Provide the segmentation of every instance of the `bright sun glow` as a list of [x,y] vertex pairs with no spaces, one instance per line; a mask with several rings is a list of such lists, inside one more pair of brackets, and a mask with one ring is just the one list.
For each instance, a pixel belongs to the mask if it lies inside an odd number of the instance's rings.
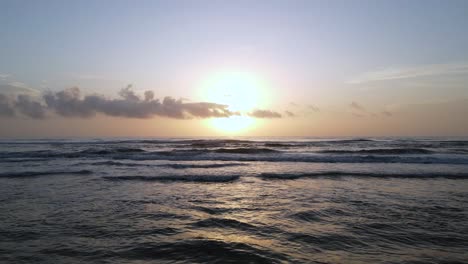
[[230,110],[234,112],[240,112],[242,116],[232,116],[228,118],[214,118],[207,120],[211,126],[226,133],[236,133],[253,127],[257,121],[253,118],[246,116],[246,113],[256,108],[261,108],[265,103],[265,83],[259,78],[252,73],[244,72],[221,72],[223,73],[214,74],[203,83],[203,99],[207,101],[228,105]]
[[217,129],[227,133],[237,133],[241,131],[245,130],[253,126],[256,122],[254,118],[246,116],[231,116],[233,117],[225,118],[213,118],[209,120],[208,121],[210,125]]

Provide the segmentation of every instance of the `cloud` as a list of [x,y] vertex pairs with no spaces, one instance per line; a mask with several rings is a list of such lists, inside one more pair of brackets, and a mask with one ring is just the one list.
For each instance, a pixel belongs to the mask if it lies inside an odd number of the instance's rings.
[[[155,95],[153,91],[145,91],[142,98],[134,92],[131,85],[119,91],[119,98],[111,99],[98,94],[82,95],[81,90],[77,87],[71,88],[56,92],[46,92],[39,97],[36,90],[25,87],[19,83],[10,84],[1,86],[0,109],[0,115],[11,117],[19,113],[25,116],[36,119],[41,119],[47,116],[48,112],[52,112],[60,116],[67,117],[89,118],[99,114],[104,114],[109,116],[133,118],[150,118],[154,116],[158,116],[179,119],[226,117],[241,115],[239,112],[234,112],[229,110],[227,105],[208,102],[188,102],[182,99],[175,99],[171,97],[166,97],[161,100],[155,99]],[[281,118],[282,114],[269,110],[256,110],[246,115],[258,118]],[[294,113],[287,111],[285,115],[294,116]]]
[[0,116],[12,117],[15,113],[13,99],[6,95],[2,94],[0,94]]
[[361,105],[354,101],[349,105],[352,109],[359,111],[363,111],[363,112],[367,110]]
[[281,118],[282,116],[280,113],[269,110],[262,110],[258,109],[253,111],[247,114],[250,115],[248,116],[259,118]]
[[365,117],[365,115],[357,113],[353,113],[351,114],[355,117],[361,118]]
[[227,105],[203,102],[195,103],[184,103],[181,99],[177,100],[170,97],[166,97],[161,101],[158,99],[154,99],[154,94],[151,90],[144,93],[144,99],[142,99],[128,86],[119,92],[120,99],[109,99],[99,95],[89,95],[82,97],[80,89],[76,87],[55,93],[49,92],[44,95],[44,100],[47,107],[62,116],[69,117],[81,117],[85,118],[93,116],[98,113],[106,114],[110,116],[136,118],[149,118],[155,116],[159,116],[180,119],[200,118],[221,117],[230,117],[239,113],[229,111]]
[[388,68],[383,70],[373,71],[368,72],[361,75],[347,82],[353,84],[357,84],[376,81],[380,81],[402,79],[419,77],[428,76],[440,75],[459,74],[463,74],[468,73],[468,63],[450,63],[446,64],[435,64],[421,65],[409,67],[393,68]]
[[33,89],[29,87],[25,84],[20,82],[9,82],[11,83],[4,84],[0,84],[0,93],[7,95],[14,95],[14,96],[22,94],[34,95],[38,95],[41,93],[37,90]]
[[59,115],[66,117],[80,117],[85,118],[90,117],[95,115],[96,109],[101,102],[101,97],[96,95],[86,96],[83,100],[81,97],[81,92],[78,87],[74,87],[65,90],[54,93],[52,92],[48,92],[43,95],[43,98],[48,108],[53,111]]
[[380,113],[384,116],[389,117],[393,115],[391,112],[387,111],[383,111]]
[[154,93],[155,92],[151,91],[147,90],[149,91],[145,91],[144,95],[145,99],[145,101],[150,101],[154,99]]
[[[134,92],[131,85],[126,86],[128,87],[122,89],[119,93],[120,96],[125,99],[131,101],[138,101],[139,99],[139,98]],[[146,92],[152,93],[152,91],[148,91]],[[154,98],[154,93],[153,96]]]
[[285,114],[289,117],[295,117],[296,116],[293,112],[289,111],[285,111]]
[[1,74],[0,72],[0,80],[5,80],[11,76],[10,74]]
[[38,102],[34,100],[34,98],[28,95],[19,95],[15,103],[15,107],[23,114],[29,117],[37,119],[41,119],[45,117],[46,111],[43,105],[42,105]]
[[27,89],[28,87],[25,83],[16,81],[12,81],[14,82],[11,82],[8,84],[14,87],[17,87]]
[[[77,87],[71,88],[56,92],[45,92],[40,97],[27,94],[4,94],[0,93],[0,116],[12,117],[19,113],[25,116],[36,119],[41,119],[47,117],[50,111],[60,116],[67,117],[90,118],[98,114],[102,114],[110,116],[133,118],[150,118],[156,116],[180,119],[226,117],[241,115],[241,112],[234,112],[228,109],[228,105],[206,102],[188,102],[182,99],[175,99],[171,97],[166,97],[161,100],[155,98],[154,91],[145,91],[142,98],[133,91],[131,85],[118,92],[119,98],[111,99],[98,94],[82,95],[81,90]],[[258,118],[281,118],[282,114],[269,110],[256,110],[246,115]],[[294,116],[293,112],[286,112],[288,116]]]
[[290,102],[289,105],[292,107],[299,107],[299,104],[294,102]]
[[313,105],[308,105],[308,109],[309,109],[315,112],[320,112],[320,109],[317,107]]

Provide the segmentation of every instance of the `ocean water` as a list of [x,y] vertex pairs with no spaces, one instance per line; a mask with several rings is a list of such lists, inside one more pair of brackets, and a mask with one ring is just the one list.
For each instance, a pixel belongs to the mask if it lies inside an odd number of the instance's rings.
[[205,139],[84,139],[0,140],[0,263],[468,263],[468,138],[259,138]]

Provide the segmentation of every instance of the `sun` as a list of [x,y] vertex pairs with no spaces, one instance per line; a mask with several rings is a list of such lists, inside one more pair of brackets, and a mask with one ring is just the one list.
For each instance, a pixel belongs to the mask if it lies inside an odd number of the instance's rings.
[[242,132],[252,128],[257,124],[255,119],[245,114],[256,108],[261,108],[265,103],[266,99],[265,92],[266,86],[265,82],[257,75],[250,72],[232,71],[222,72],[213,74],[202,83],[202,97],[205,101],[228,105],[228,110],[235,112],[239,112],[240,116],[233,116],[226,118],[212,118],[206,121],[209,125],[219,131],[232,134]]
[[213,118],[206,121],[208,121],[210,126],[214,127],[215,129],[225,133],[228,134],[236,134],[247,130],[253,126],[255,125],[256,121],[254,118],[246,116],[231,116],[233,117],[223,118]]

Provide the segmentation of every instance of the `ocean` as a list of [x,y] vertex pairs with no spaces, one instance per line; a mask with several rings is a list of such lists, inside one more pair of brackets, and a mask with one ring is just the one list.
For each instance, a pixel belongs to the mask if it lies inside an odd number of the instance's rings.
[[101,138],[97,139],[66,139],[0,140],[0,263],[414,263],[468,263],[468,138],[191,138],[183,139]]

